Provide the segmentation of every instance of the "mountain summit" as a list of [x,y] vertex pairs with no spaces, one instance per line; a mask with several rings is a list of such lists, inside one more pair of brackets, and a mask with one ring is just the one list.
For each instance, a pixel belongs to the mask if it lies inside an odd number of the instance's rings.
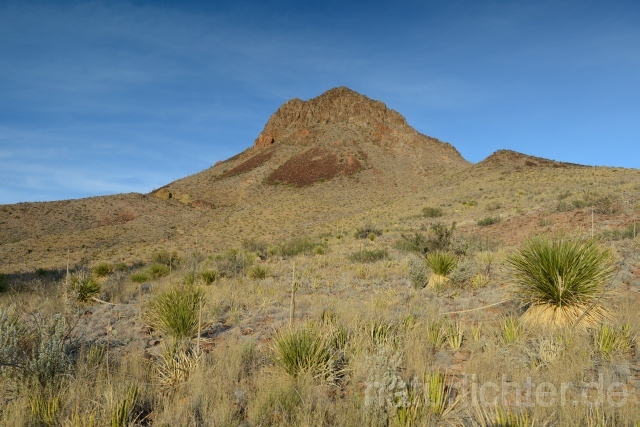
[[299,135],[300,129],[321,129],[326,126],[351,125],[361,128],[371,128],[383,126],[400,130],[408,127],[405,119],[397,112],[387,108],[383,102],[373,100],[346,87],[338,87],[329,90],[321,95],[308,101],[303,101],[297,98],[291,100],[282,105],[270,118],[264,129],[255,141],[254,147],[259,148],[282,142],[292,142],[304,135]]

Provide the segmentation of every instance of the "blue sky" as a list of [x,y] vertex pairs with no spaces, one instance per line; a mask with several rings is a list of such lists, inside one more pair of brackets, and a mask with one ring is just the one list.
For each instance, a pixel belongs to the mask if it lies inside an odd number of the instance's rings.
[[347,86],[400,112],[417,131],[452,143],[468,161],[477,162],[499,148],[511,149],[538,156],[577,163],[640,168],[640,2],[632,1],[366,1],[215,1],[187,2],[153,1],[37,2],[0,0],[0,204],[74,198],[134,191],[148,192],[169,182],[200,171],[249,147],[273,112],[289,98],[309,99],[335,86]]

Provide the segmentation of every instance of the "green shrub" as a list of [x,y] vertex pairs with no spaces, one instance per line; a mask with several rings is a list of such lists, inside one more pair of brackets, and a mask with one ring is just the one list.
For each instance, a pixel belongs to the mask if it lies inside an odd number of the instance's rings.
[[438,207],[425,207],[422,209],[422,213],[423,217],[430,218],[434,218],[441,217],[445,214],[444,213],[442,209]]
[[262,280],[267,278],[269,274],[269,269],[265,266],[260,265],[256,265],[252,267],[249,270],[248,274],[251,279],[258,280]]
[[436,222],[437,223],[431,224],[430,229],[434,237],[430,241],[431,245],[430,249],[437,251],[445,251],[449,249],[452,242],[454,232],[456,228],[456,224],[454,221],[451,225],[447,227],[444,223]]
[[309,238],[296,238],[276,247],[276,254],[277,254],[285,258],[291,257],[302,254],[309,255],[314,253],[315,249],[318,245],[322,246],[326,245],[322,242],[316,242]]
[[492,212],[498,210],[502,207],[502,204],[499,202],[495,201],[490,203],[486,206],[486,210],[490,212]]
[[130,280],[133,282],[138,283],[142,283],[147,282],[151,279],[148,273],[141,271],[140,271],[132,274],[131,273]]
[[114,270],[114,266],[111,264],[106,262],[102,262],[95,266],[92,270],[94,276],[101,278],[101,277],[105,277],[112,273]]
[[198,331],[199,310],[203,297],[202,291],[189,287],[180,288],[174,287],[167,291],[157,295],[150,301],[147,313],[152,325],[171,336],[176,340],[181,340],[193,337]]
[[362,227],[357,228],[354,237],[358,239],[362,239],[371,238],[370,235],[378,236],[382,235],[382,230],[374,227],[373,226],[369,224]]
[[258,241],[254,239],[245,239],[242,243],[242,248],[250,252],[254,253],[262,259],[266,259],[268,254],[268,246],[266,243]]
[[524,322],[553,327],[578,326],[575,323],[582,319],[581,326],[592,326],[600,323],[607,314],[603,307],[599,304],[599,300],[615,270],[612,254],[605,248],[599,246],[595,240],[584,241],[576,239],[536,237],[524,243],[515,255],[508,258],[507,263],[512,270],[516,286],[516,297],[528,308],[523,317]]
[[498,223],[502,220],[500,216],[491,217],[493,216],[489,216],[484,218],[477,221],[477,225],[481,227],[483,227],[493,225]]
[[176,251],[170,252],[166,250],[161,250],[154,253],[151,258],[152,262],[162,264],[166,266],[170,266],[173,268],[177,267],[180,263],[180,259]]
[[210,285],[217,280],[218,276],[218,272],[214,270],[206,270],[201,272],[201,277],[205,285]]
[[273,337],[272,345],[273,361],[279,367],[287,374],[293,378],[297,378],[303,376],[308,375],[315,379],[327,379],[331,377],[334,372],[334,362],[332,352],[325,338],[316,331],[304,328],[306,329],[286,329],[279,332]]
[[401,234],[401,239],[394,244],[394,246],[396,249],[408,252],[414,252],[420,254],[426,254],[430,248],[429,241],[425,235],[417,232],[412,235],[405,234]]
[[556,209],[559,212],[567,212],[572,210],[573,209],[572,205],[571,205],[564,201],[561,201],[557,204]]
[[590,204],[589,201],[576,199],[572,201],[572,205],[574,209],[581,209],[591,205]]
[[169,275],[170,271],[170,266],[160,263],[154,263],[147,267],[146,271],[150,278],[154,279],[158,279]]
[[353,262],[369,263],[388,258],[388,252],[386,248],[382,248],[384,249],[364,250],[354,253],[349,256],[349,259]]

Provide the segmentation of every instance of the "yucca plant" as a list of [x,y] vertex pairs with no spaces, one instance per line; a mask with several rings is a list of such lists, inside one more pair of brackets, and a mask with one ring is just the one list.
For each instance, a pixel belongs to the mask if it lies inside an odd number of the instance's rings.
[[615,270],[612,254],[605,248],[600,247],[595,240],[569,240],[565,238],[555,238],[537,237],[526,242],[516,254],[508,258],[507,262],[514,275],[516,287],[516,296],[527,309],[523,316],[524,323],[553,328],[564,327],[592,327],[607,317],[607,312],[598,302],[605,289]]
[[193,337],[197,333],[199,325],[199,312],[203,299],[203,294],[199,289],[191,287],[173,287],[167,291],[158,295],[152,299],[149,305],[147,313],[150,320],[153,326],[172,336],[176,340],[181,340]]
[[439,288],[448,281],[448,276],[455,268],[458,261],[456,257],[450,253],[438,251],[428,253],[425,257],[425,263],[427,266],[433,273],[430,277],[428,282],[428,286],[435,289]]
[[70,294],[74,299],[83,304],[87,303],[98,296],[100,294],[101,288],[100,284],[88,274],[84,272],[80,272],[71,276],[69,287]]
[[308,375],[315,379],[323,380],[328,379],[332,376],[334,363],[333,356],[330,346],[325,337],[313,330],[305,328],[299,329],[285,329],[276,333],[273,339],[272,344],[273,362],[287,374],[295,379]]

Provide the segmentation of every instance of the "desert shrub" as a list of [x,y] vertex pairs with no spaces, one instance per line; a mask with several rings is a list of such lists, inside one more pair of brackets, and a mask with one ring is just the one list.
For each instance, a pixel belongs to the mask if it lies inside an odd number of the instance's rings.
[[477,225],[481,227],[489,226],[492,225],[496,224],[501,221],[501,220],[500,216],[494,216],[496,217],[488,216],[486,217],[481,219],[477,221]]
[[383,249],[363,250],[354,253],[349,256],[349,259],[353,262],[369,263],[388,258],[388,252],[386,248],[381,248]]
[[242,243],[242,248],[247,251],[255,253],[259,257],[264,260],[268,257],[268,246],[266,243],[258,241],[254,239],[245,239]]
[[591,205],[590,204],[587,200],[576,199],[572,201],[572,205],[573,209],[581,209]]
[[277,247],[276,253],[282,257],[286,258],[291,257],[302,254],[307,255],[313,254],[317,245],[323,246],[326,244],[323,242],[317,242],[307,237],[305,238],[296,238],[282,244]]
[[154,263],[147,267],[146,271],[148,275],[151,279],[158,279],[167,276],[170,272],[170,268],[168,265],[160,263]]
[[309,375],[313,378],[322,380],[331,378],[334,372],[334,363],[332,351],[325,338],[319,333],[311,329],[301,328],[303,329],[285,329],[275,334],[272,343],[272,358],[275,364],[287,374],[293,378]]
[[429,242],[427,238],[424,234],[420,233],[414,233],[413,235],[405,234],[401,234],[401,239],[397,241],[394,245],[395,248],[403,251],[410,252],[414,252],[420,254],[426,254],[429,249]]
[[382,230],[374,227],[373,226],[369,224],[362,227],[357,228],[354,237],[358,239],[365,239],[370,238],[371,235],[378,236],[382,235]]
[[596,199],[593,204],[595,213],[607,215],[611,215],[616,213],[620,210],[620,206],[619,202],[610,196],[607,196]]
[[557,199],[557,200],[561,201],[567,198],[572,194],[571,191],[568,190],[562,193],[558,194]]
[[69,282],[69,295],[75,300],[81,303],[86,303],[99,295],[101,290],[101,285],[87,273],[81,271],[72,275]]
[[203,295],[200,290],[190,287],[182,287],[184,288],[173,287],[167,291],[157,295],[150,302],[147,312],[149,319],[154,326],[171,336],[176,340],[181,340],[190,338],[196,334],[198,329],[199,311],[203,299]]
[[413,235],[401,234],[401,239],[394,244],[394,248],[409,252],[414,252],[423,255],[431,251],[444,251],[449,250],[454,242],[453,236],[456,226],[455,222],[448,226],[441,222],[437,222],[430,225],[430,236],[428,237],[421,233],[414,233]]
[[138,283],[142,283],[146,282],[150,280],[150,277],[148,273],[143,271],[139,271],[134,273],[130,275],[130,280],[133,282]]
[[254,256],[244,251],[236,249],[229,249],[223,254],[217,255],[215,259],[219,274],[224,277],[234,278],[243,275],[247,268],[248,268],[253,264]]
[[252,267],[249,270],[248,274],[251,279],[258,280],[262,280],[267,278],[269,274],[269,269],[265,266],[260,265],[256,265]]
[[410,256],[408,260],[408,275],[410,280],[412,284],[415,289],[422,289],[427,285],[429,277],[429,272],[425,264],[423,259],[415,256]]
[[598,240],[611,240],[616,241],[626,239],[633,239],[637,236],[639,227],[633,224],[629,224],[626,228],[618,229],[608,230],[598,234]]
[[612,254],[605,248],[599,246],[595,240],[569,240],[565,238],[556,238],[536,237],[524,243],[515,255],[508,258],[507,262],[513,273],[516,286],[516,296],[522,304],[528,307],[523,317],[524,323],[537,324],[553,327],[576,326],[576,322],[583,318],[583,325],[590,326],[600,323],[607,313],[598,301],[615,270]]
[[402,364],[402,354],[398,351],[392,351],[384,346],[376,347],[376,352],[366,357],[365,364],[367,368],[367,378],[364,385],[364,405],[366,409],[373,412],[376,417],[382,419],[382,425],[392,425],[387,418],[391,415],[395,418],[398,411],[410,407],[410,399],[409,390],[407,385],[400,375]]
[[105,277],[112,273],[114,270],[114,268],[112,264],[106,262],[102,262],[95,266],[92,270],[93,275],[97,277]]
[[429,218],[433,218],[442,217],[444,214],[443,209],[438,207],[425,207],[422,209],[422,213],[423,217]]
[[0,309],[0,373],[8,380],[21,380],[31,387],[36,387],[41,391],[55,392],[63,382],[70,368],[70,360],[67,354],[70,349],[70,344],[68,340],[69,328],[63,316],[56,315],[48,319],[44,319],[36,315],[30,316],[29,322],[19,317],[11,307],[6,309]]
[[481,267],[477,260],[472,257],[462,257],[450,273],[449,278],[452,283],[459,286],[470,284],[473,278],[481,272]]
[[170,266],[173,268],[177,267],[180,263],[180,259],[176,251],[170,252],[166,250],[161,250],[154,253],[151,258],[152,262],[162,264],[166,266]]
[[559,212],[567,212],[572,210],[573,209],[572,205],[564,201],[560,201],[556,206],[556,210]]
[[449,280],[448,277],[456,266],[458,261],[456,257],[450,253],[439,251],[427,253],[425,259],[425,263],[427,266],[433,273],[429,280],[429,286],[437,289],[438,288]]
[[205,270],[200,273],[200,274],[204,284],[206,285],[210,285],[217,280],[218,276],[218,272],[214,270]]
[[436,222],[438,223],[431,224],[430,229],[434,236],[431,240],[431,250],[440,251],[444,251],[448,250],[451,244],[456,226],[455,222],[448,226],[440,222]]
[[487,211],[492,212],[498,210],[502,207],[502,204],[499,202],[495,201],[488,204],[487,203],[486,209]]

